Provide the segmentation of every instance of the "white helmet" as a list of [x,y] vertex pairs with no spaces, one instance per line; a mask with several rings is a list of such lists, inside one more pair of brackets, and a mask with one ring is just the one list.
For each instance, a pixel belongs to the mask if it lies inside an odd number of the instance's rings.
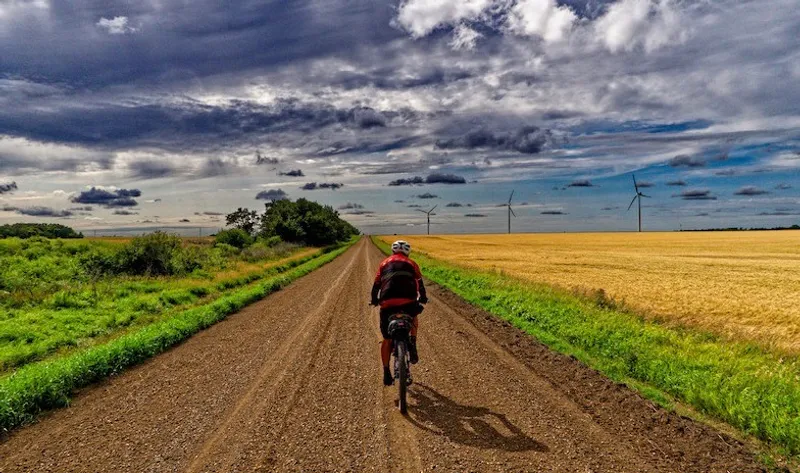
[[392,245],[392,253],[395,254],[401,253],[407,256],[410,254],[411,248],[410,244],[403,240],[397,240]]

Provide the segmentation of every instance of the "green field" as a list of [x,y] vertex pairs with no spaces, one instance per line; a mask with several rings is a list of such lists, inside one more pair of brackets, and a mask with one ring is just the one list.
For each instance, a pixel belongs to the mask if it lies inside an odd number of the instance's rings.
[[125,249],[129,242],[125,240],[88,240],[0,239],[0,374],[30,362],[73,349],[92,345],[125,330],[157,321],[177,311],[215,299],[226,291],[261,277],[272,265],[309,255],[316,250],[293,245],[280,244],[241,251],[228,248],[212,247],[213,240],[184,240],[175,258],[187,268],[175,268],[175,275],[156,276],[98,273],[96,260],[106,258]]

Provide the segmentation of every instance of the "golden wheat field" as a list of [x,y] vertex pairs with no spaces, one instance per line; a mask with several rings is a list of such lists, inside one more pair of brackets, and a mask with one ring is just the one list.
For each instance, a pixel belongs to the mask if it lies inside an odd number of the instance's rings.
[[[544,283],[582,292],[603,289],[609,296],[642,314],[662,321],[697,327],[735,338],[753,341],[783,351],[800,353],[800,231],[765,231],[761,232],[708,232],[487,235],[406,236],[413,248],[436,258],[469,267],[498,271],[525,280]],[[398,237],[386,237],[387,242]]]

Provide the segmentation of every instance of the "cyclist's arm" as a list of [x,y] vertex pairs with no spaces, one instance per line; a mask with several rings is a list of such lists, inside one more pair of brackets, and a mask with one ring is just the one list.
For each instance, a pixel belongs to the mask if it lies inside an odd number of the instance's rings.
[[426,304],[428,300],[426,291],[419,266],[418,266],[415,261],[414,265],[415,271],[415,275],[417,282],[419,298],[419,301]]
[[381,284],[381,268],[379,268],[374,281],[371,292],[371,300],[373,304],[377,303],[379,300],[379,295]]
[[419,301],[422,303],[427,303],[428,301],[426,290],[422,279],[418,279],[418,283]]

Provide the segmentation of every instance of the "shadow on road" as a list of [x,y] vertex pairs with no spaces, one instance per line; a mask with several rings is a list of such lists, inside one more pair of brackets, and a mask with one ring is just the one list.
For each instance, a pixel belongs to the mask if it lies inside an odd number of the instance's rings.
[[410,398],[414,403],[410,403],[408,420],[417,428],[439,435],[443,435],[452,441],[463,445],[487,449],[496,449],[515,452],[532,450],[542,452],[549,451],[547,446],[526,435],[503,414],[494,412],[488,408],[462,405],[446,397],[427,385],[416,383],[409,389]]

